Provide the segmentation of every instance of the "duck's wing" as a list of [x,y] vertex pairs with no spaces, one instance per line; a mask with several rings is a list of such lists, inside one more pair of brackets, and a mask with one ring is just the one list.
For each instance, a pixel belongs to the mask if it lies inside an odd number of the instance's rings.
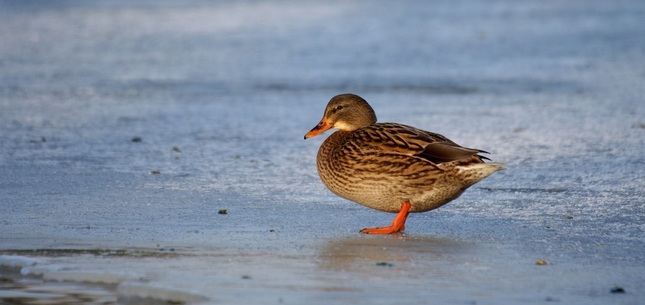
[[389,154],[400,154],[422,158],[427,160],[435,164],[463,160],[470,160],[482,162],[483,157],[478,154],[487,152],[481,150],[463,147],[440,134],[430,132],[406,125],[394,123],[379,123],[355,131],[353,137],[352,141],[357,147],[365,152],[372,151],[378,151]]

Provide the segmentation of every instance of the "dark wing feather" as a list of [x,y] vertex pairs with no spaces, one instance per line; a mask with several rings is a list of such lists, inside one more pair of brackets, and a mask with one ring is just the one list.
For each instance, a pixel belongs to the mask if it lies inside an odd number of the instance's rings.
[[462,147],[444,136],[440,134],[430,132],[406,125],[393,123],[379,123],[357,130],[354,134],[354,143],[359,146],[361,150],[378,150],[389,153],[395,153],[419,157],[436,164],[461,160],[470,160],[482,162],[482,157],[477,154],[486,152],[481,150]]

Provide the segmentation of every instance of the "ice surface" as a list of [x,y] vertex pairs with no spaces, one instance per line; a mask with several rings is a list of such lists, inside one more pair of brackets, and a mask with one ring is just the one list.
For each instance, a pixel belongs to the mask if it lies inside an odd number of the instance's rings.
[[[55,299],[61,304],[82,300],[83,292],[100,304],[150,302],[285,304],[420,304],[429,301],[445,304],[516,304],[520,303],[607,304],[638,304],[645,296],[645,156],[645,4],[641,1],[570,1],[560,2],[468,1],[391,3],[384,1],[222,1],[216,2],[103,1],[99,3],[0,1],[0,274],[5,288],[15,291],[0,298]],[[329,98],[342,92],[355,92],[370,101],[380,121],[395,121],[444,134],[460,144],[490,151],[492,159],[508,167],[469,189],[460,198],[433,212],[411,215],[404,236],[363,236],[356,233],[364,227],[389,224],[392,216],[352,204],[328,192],[316,176],[315,154],[325,135],[304,141],[301,137],[317,123]],[[610,293],[617,286],[626,293]]]

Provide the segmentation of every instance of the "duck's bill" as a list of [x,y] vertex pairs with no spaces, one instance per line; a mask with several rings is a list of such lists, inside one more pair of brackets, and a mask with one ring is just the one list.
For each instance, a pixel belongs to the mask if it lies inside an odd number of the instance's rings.
[[304,136],[304,140],[318,135],[321,134],[331,128],[332,128],[332,125],[325,119],[327,118],[323,118],[318,124],[317,126],[316,126]]

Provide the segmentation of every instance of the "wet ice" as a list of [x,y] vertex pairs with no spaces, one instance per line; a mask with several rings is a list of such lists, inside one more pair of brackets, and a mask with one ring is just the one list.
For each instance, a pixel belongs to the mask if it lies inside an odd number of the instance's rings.
[[[96,4],[54,4],[4,3],[0,25],[0,252],[3,278],[39,277],[46,284],[67,281],[79,284],[77,291],[91,291],[90,283],[109,282],[112,296],[194,302],[319,302],[330,299],[361,304],[383,304],[398,301],[411,304],[430,299],[450,303],[483,303],[510,304],[556,300],[570,304],[634,303],[643,296],[644,168],[643,106],[644,5],[637,1],[576,3],[467,2],[394,4],[382,2],[187,3],[181,5],[145,2],[136,5],[113,1]],[[380,120],[404,123],[443,134],[463,145],[490,151],[492,160],[506,163],[508,168],[465,192],[461,198],[434,212],[411,215],[404,236],[372,237],[357,235],[361,228],[390,221],[391,215],[372,211],[329,194],[317,177],[314,156],[323,138],[303,141],[301,136],[317,122],[328,99],[344,91],[360,94],[372,104]],[[627,292],[623,296],[609,293],[617,284]],[[535,266],[537,260],[548,260],[550,265]],[[391,268],[378,268],[378,262],[393,264]]]

